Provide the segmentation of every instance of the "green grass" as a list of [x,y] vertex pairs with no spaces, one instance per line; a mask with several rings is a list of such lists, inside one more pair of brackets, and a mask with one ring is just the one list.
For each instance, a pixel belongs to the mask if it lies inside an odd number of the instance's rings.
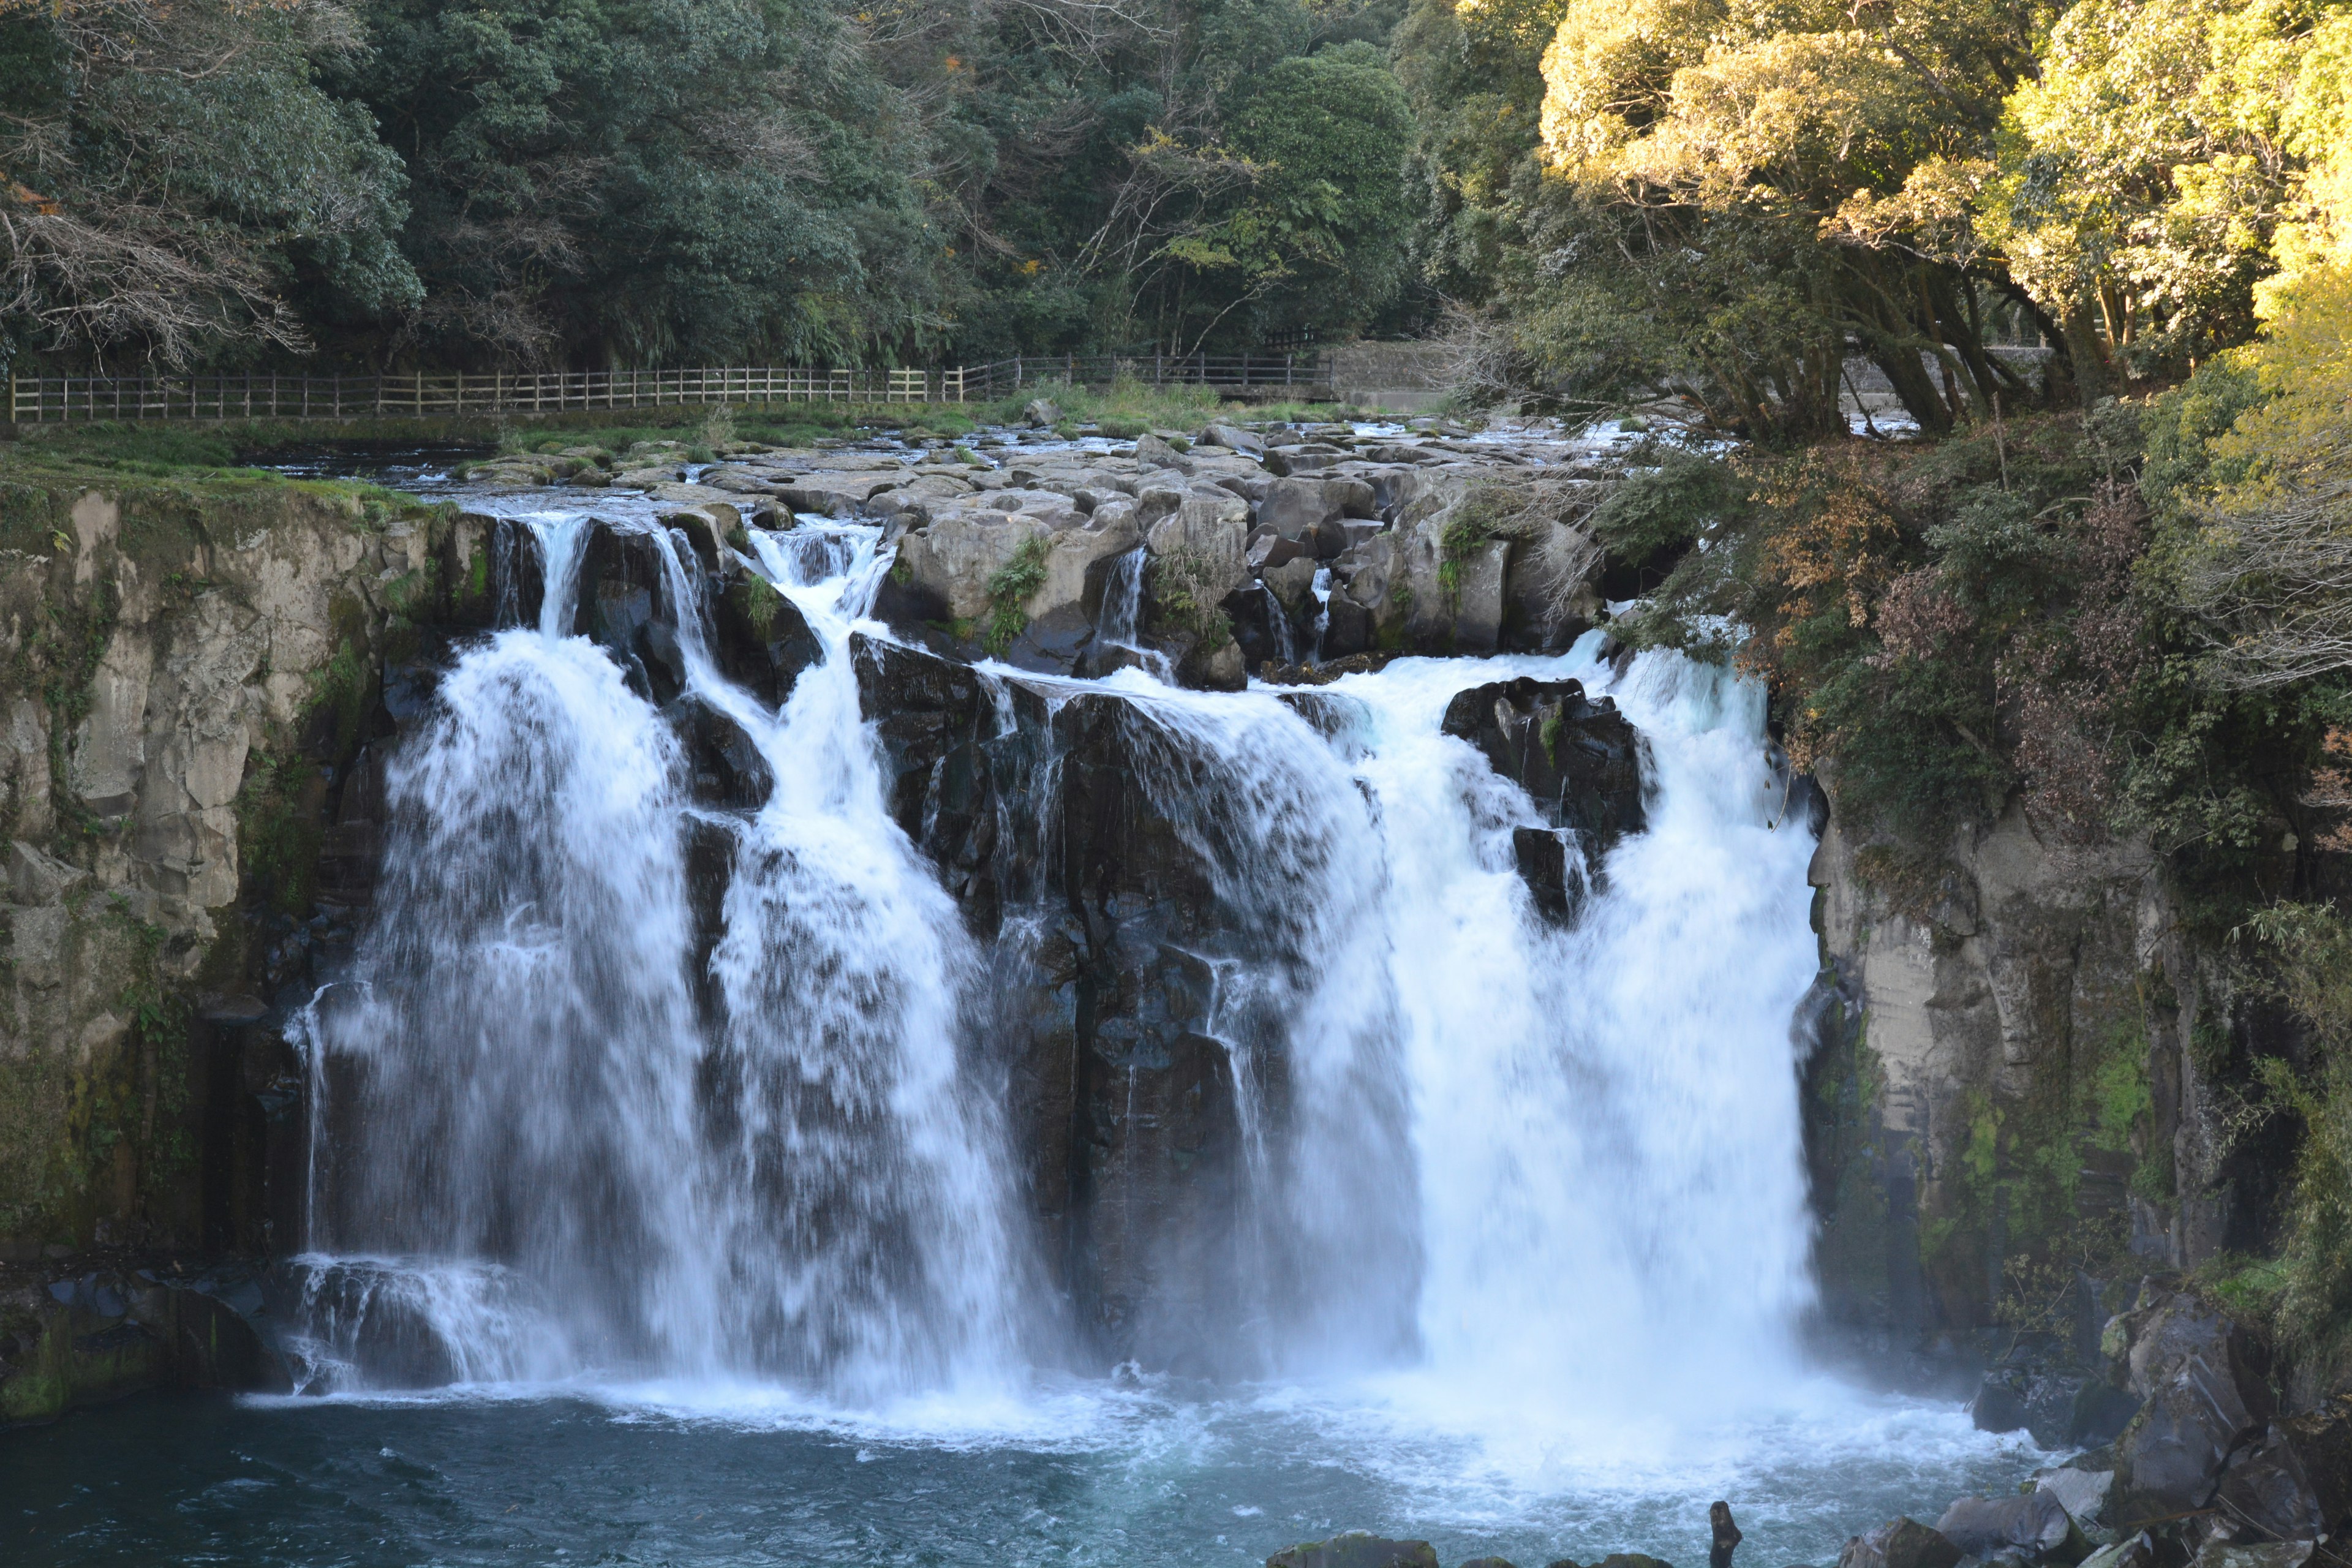
[[1153,429],[1189,432],[1219,416],[1240,422],[1328,422],[1364,416],[1361,411],[1339,405],[1227,402],[1205,389],[1119,384],[1099,392],[1058,383],[1036,383],[999,400],[961,404],[789,403],[677,406],[622,411],[572,410],[558,414],[310,420],[95,422],[16,426],[15,440],[0,444],[0,468],[159,479],[231,472],[276,453],[325,446],[474,446],[510,452],[536,452],[551,441],[624,452],[639,442],[678,441],[704,453],[728,440],[792,447],[880,430],[963,442],[984,426],[1018,425],[1027,404],[1042,396],[1059,406],[1066,432],[1088,425],[1117,437],[1132,438]]

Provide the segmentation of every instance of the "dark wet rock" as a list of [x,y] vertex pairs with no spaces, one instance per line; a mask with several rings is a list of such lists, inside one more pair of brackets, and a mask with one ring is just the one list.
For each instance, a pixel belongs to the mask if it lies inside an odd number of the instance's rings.
[[1517,1568],[1509,1560],[1497,1556],[1484,1556],[1465,1561],[1458,1568]]
[[1710,1539],[1709,1568],[1730,1568],[1737,1547],[1745,1537],[1738,1527],[1727,1500],[1717,1500],[1709,1506]]
[[1081,1318],[1108,1356],[1139,1355],[1181,1371],[1232,1373],[1229,1306],[1241,1296],[1233,1254],[1239,1131],[1230,1052],[1212,1033],[1217,973],[1202,954],[1222,923],[1210,867],[1146,785],[1157,753],[1169,742],[1135,703],[1089,693],[1066,702],[1052,721],[1060,788],[1046,872],[1049,912],[1037,946],[1060,964],[1055,1012],[1033,1036],[1028,1074],[1067,1083],[1067,1166],[1035,1173],[1040,1189],[1069,1220],[1069,1268]]
[[736,721],[699,700],[686,698],[677,702],[672,724],[686,745],[691,798],[701,806],[755,810],[773,794],[775,775],[755,742]]
[[1268,1556],[1265,1568],[1439,1568],[1434,1548],[1426,1541],[1395,1541],[1355,1531],[1321,1542],[1298,1544]]
[[2160,1295],[2128,1315],[2124,1326],[2130,1346],[2125,1358],[2132,1392],[2146,1402],[2116,1442],[2117,1469],[2116,1515],[2122,1523],[2178,1514],[2204,1507],[2224,1465],[2235,1448],[2258,1435],[2274,1412],[2260,1342],[2228,1316],[2187,1292]]
[[491,602],[490,623],[500,627],[538,623],[545,589],[545,561],[537,539],[526,525],[512,519],[499,519],[491,536],[488,572]]
[[1349,674],[1373,672],[1383,668],[1400,655],[1383,651],[1380,652],[1363,652],[1326,659],[1316,665],[1273,665],[1259,668],[1260,678],[1271,684],[1291,686],[1313,686],[1328,684]]
[[1304,639],[1295,619],[1278,596],[1264,583],[1254,582],[1228,595],[1221,606],[1232,626],[1233,638],[1246,668],[1256,668],[1268,662],[1280,661],[1285,654],[1297,649]]
[[1369,726],[1370,712],[1359,700],[1339,694],[1315,691],[1281,693],[1277,699],[1304,720],[1320,734],[1351,755],[1362,750],[1359,738]]
[[745,574],[713,596],[714,658],[721,673],[751,692],[770,709],[778,708],[788,696],[800,672],[824,659],[824,646],[796,605],[763,580]]
[[2297,1414],[2277,1424],[2293,1444],[2315,1491],[2331,1539],[2352,1527],[2352,1395],[2336,1394],[2313,1409]]
[[579,597],[573,629],[603,646],[642,693],[657,703],[667,703],[684,689],[687,672],[669,615],[666,539],[656,534],[598,526],[590,539],[580,567]]
[[1556,925],[1571,924],[1581,907],[1587,891],[1583,873],[1561,830],[1521,826],[1513,830],[1513,847],[1517,867],[1538,913]]
[[849,647],[863,713],[876,724],[884,756],[886,797],[892,816],[932,861],[974,931],[992,937],[1000,925],[1005,902],[1002,879],[1009,868],[1035,869],[1034,845],[1022,851],[998,842],[1005,824],[1026,819],[1007,806],[1006,795],[1025,789],[1044,739],[1044,704],[1023,687],[1006,690],[961,661],[853,633]]
[[1904,1516],[1849,1540],[1840,1556],[1838,1568],[1956,1568],[1963,1554],[1956,1544],[1937,1531]]
[[2025,1394],[2006,1368],[1987,1373],[1969,1408],[1975,1429],[2000,1435],[2023,1429],[2028,1422]]
[[2038,1489],[2031,1493],[1986,1499],[1964,1498],[1953,1502],[1937,1522],[1936,1530],[1964,1555],[1989,1559],[2015,1552],[2032,1561],[2074,1564],[2088,1554],[2089,1546],[2063,1504],[2050,1492]]
[[1496,773],[1521,784],[1552,826],[1581,833],[1591,853],[1603,852],[1625,833],[1640,831],[1645,823],[1638,735],[1610,698],[1590,700],[1578,681],[1545,682],[1523,678],[1464,690],[1450,701],[1443,723],[1443,732],[1469,742],[1483,752]]
[[73,1407],[156,1386],[282,1393],[293,1389],[286,1366],[265,1334],[261,1296],[244,1265],[224,1265],[198,1275],[166,1268],[109,1267],[58,1278],[0,1270],[0,1426],[52,1418]]
[[724,906],[739,850],[740,823],[724,813],[688,813],[684,825],[684,858],[688,902],[692,922],[693,961],[688,970],[699,1016],[714,1035],[723,1026],[725,1008],[720,987],[709,962],[725,930]]
[[2213,1495],[2212,1505],[2239,1539],[2312,1540],[2329,1533],[2331,1523],[2312,1479],[2291,1436],[2275,1425],[2231,1457]]
[[2026,1430],[2042,1448],[2060,1449],[2109,1442],[2121,1433],[2140,1403],[2126,1391],[2072,1366],[2029,1363],[1991,1368],[1985,1375],[1970,1409],[1977,1428],[1996,1433]]

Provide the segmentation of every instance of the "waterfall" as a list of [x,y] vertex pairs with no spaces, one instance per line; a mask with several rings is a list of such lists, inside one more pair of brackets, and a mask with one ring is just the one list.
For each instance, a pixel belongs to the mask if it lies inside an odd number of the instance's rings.
[[[1668,653],[1643,655],[1622,678],[1596,658],[1598,633],[1565,658],[1405,661],[1287,700],[1130,689],[1143,735],[1131,748],[1139,783],[1208,868],[1221,909],[1216,1032],[1233,1057],[1252,1187],[1238,1279],[1294,1282],[1279,1300],[1234,1302],[1235,1330],[1254,1339],[1247,1364],[1286,1377],[1417,1365],[1421,1388],[1447,1408],[1513,1417],[1570,1389],[1589,1409],[1620,1411],[1663,1398],[1722,1402],[1781,1385],[1794,1371],[1793,1325],[1811,1297],[1791,1019],[1816,970],[1805,877],[1811,835],[1779,823],[1781,781],[1756,684]],[[1511,830],[1543,822],[1526,794],[1439,723],[1457,690],[1518,674],[1578,679],[1618,696],[1643,731],[1651,773],[1650,827],[1612,849],[1599,890],[1568,930],[1538,912],[1514,866]],[[1257,1084],[1281,1064],[1282,1126],[1271,1135]]]
[[[1058,891],[1034,870],[1004,872],[1004,933],[990,952],[891,815],[848,644],[891,559],[875,527],[813,521],[717,547],[661,528],[542,516],[524,530],[544,594],[459,656],[389,775],[395,818],[376,909],[349,976],[323,991],[308,1019],[314,1120],[311,1236],[299,1300],[319,1384],[655,1377],[771,1382],[868,1407],[916,1391],[1003,1387],[1040,1333],[1068,1346],[1088,1331],[1037,1306],[1003,1089],[985,1069],[1014,952],[1048,932]],[[1510,1423],[1570,1398],[1598,1420],[1656,1404],[1719,1402],[1786,1378],[1810,1285],[1790,1018],[1813,973],[1802,827],[1780,822],[1785,788],[1752,682],[1660,652],[1612,670],[1593,636],[1566,657],[1402,661],[1309,692],[1192,693],[1133,669],[1091,682],[985,668],[1004,735],[1084,696],[1115,705],[1129,784],[1201,870],[1213,910],[1167,940],[1213,979],[1197,1029],[1227,1058],[1236,1175],[1220,1261],[1147,1233],[1162,1269],[1215,1268],[1191,1332],[1221,1347],[1223,1371],[1271,1379],[1375,1379],[1435,1422]],[[1544,916],[1517,873],[1513,832],[1546,825],[1534,801],[1439,723],[1456,691],[1523,674],[1612,691],[1645,740],[1649,826],[1577,873],[1595,889],[1570,924]],[[774,710],[721,672],[711,638],[713,575],[754,574],[792,601],[823,648]],[[672,695],[657,706],[642,668],[572,629],[596,529],[650,549]],[[740,738],[772,782],[755,807],[697,799],[683,735],[702,724]],[[1145,552],[1111,573],[1097,640],[1138,650]],[[1059,765],[1043,739],[1030,745],[1034,839],[1052,837]]]
[[[404,747],[389,778],[395,819],[376,910],[349,980],[323,993],[308,1021],[318,1105],[307,1321],[325,1376],[361,1379],[383,1367],[386,1342],[423,1342],[454,1376],[544,1376],[585,1370],[782,1378],[859,1400],[988,1373],[1005,1353],[1011,1309],[998,1144],[960,1068],[961,1003],[975,965],[949,902],[886,816],[846,657],[850,625],[876,587],[877,529],[817,527],[759,545],[765,572],[822,637],[825,652],[773,714],[715,670],[683,541],[656,531],[686,691],[750,737],[776,783],[756,814],[716,814],[689,806],[677,735],[600,647],[570,632],[587,521],[534,519],[547,589],[536,628],[503,630],[464,654],[442,679],[433,719]],[[706,976],[696,973],[697,884],[687,847],[694,830],[732,839],[731,865]]]
[[1594,658],[1596,633],[1565,661],[1511,661],[1612,689],[1643,732],[1653,770],[1648,827],[1610,853],[1604,888],[1566,931],[1536,918],[1510,866],[1508,827],[1529,820],[1524,797],[1433,728],[1462,673],[1426,663],[1339,685],[1366,701],[1386,740],[1364,763],[1362,775],[1381,804],[1394,887],[1388,903],[1422,1180],[1421,1219],[1428,1258],[1417,1316],[1428,1368],[1424,1390],[1448,1407],[1520,1416],[1563,1395],[1612,1421],[1633,1409],[1726,1407],[1770,1390],[1793,1370],[1792,1326],[1810,1298],[1810,1242],[1790,1020],[1817,967],[1805,879],[1811,835],[1771,824],[1777,797],[1759,686],[1668,653],[1643,654],[1620,679]]

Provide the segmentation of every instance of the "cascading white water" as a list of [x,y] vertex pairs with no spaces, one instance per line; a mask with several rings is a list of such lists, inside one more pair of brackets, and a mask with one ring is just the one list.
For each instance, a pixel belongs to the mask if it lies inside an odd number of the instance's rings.
[[[1017,1265],[1001,1114],[965,1071],[984,973],[951,900],[890,819],[847,655],[848,632],[888,565],[875,528],[818,523],[747,536],[757,570],[797,605],[826,650],[773,713],[716,669],[684,540],[656,533],[685,692],[749,740],[775,782],[756,813],[695,808],[671,724],[572,623],[590,523],[534,519],[547,590],[535,629],[503,631],[461,658],[392,779],[400,826],[357,972],[316,1007],[313,1322],[326,1365],[378,1361],[387,1310],[446,1342],[421,1358],[465,1379],[548,1378],[591,1368],[782,1381],[856,1403],[1001,1375],[1013,1359]],[[1780,1377],[1809,1287],[1790,1019],[1812,972],[1801,828],[1774,827],[1760,694],[1727,673],[1651,654],[1619,679],[1586,647],[1566,658],[1403,661],[1300,699],[1181,692],[1133,671],[1079,686],[1133,704],[1135,783],[1209,870],[1220,911],[1213,1029],[1232,1054],[1245,1165],[1239,1364],[1275,1377],[1393,1374],[1388,1394],[1508,1420],[1533,1401],[1620,1412],[1658,1400],[1717,1401]],[[1438,723],[1455,690],[1522,673],[1612,689],[1645,734],[1654,778],[1649,827],[1612,852],[1604,886],[1568,931],[1537,915],[1513,866],[1510,830],[1539,822],[1532,802]],[[1143,552],[1112,575],[1099,640],[1137,647]],[[688,835],[729,862],[724,900],[698,914]],[[695,973],[698,921],[716,921],[706,973]]]
[[[1773,827],[1780,796],[1756,686],[1670,654],[1643,655],[1622,679],[1592,656],[1599,636],[1565,658],[1403,661],[1307,696],[1329,738],[1267,694],[1225,697],[1129,688],[1160,743],[1137,747],[1139,781],[1213,872],[1235,957],[1222,969],[1218,1027],[1244,1084],[1269,1056],[1287,1071],[1287,1120],[1258,1167],[1257,1267],[1317,1284],[1271,1306],[1262,1361],[1288,1375],[1418,1366],[1411,1382],[1452,1411],[1513,1419],[1570,1398],[1608,1420],[1659,1401],[1720,1405],[1783,1385],[1794,1369],[1791,1331],[1811,1293],[1791,1020],[1816,966],[1803,870],[1812,845],[1801,826]],[[1644,733],[1653,777],[1649,828],[1614,848],[1601,889],[1567,931],[1537,913],[1514,866],[1511,829],[1542,822],[1530,799],[1439,724],[1457,690],[1524,673],[1613,690]]]
[[875,529],[808,528],[788,544],[761,539],[763,566],[820,635],[825,651],[774,715],[715,670],[680,542],[657,532],[689,701],[708,705],[750,737],[776,783],[756,816],[704,824],[734,835],[733,865],[709,970],[721,1017],[712,1028],[698,1020],[682,755],[669,726],[599,647],[570,633],[586,520],[536,520],[548,589],[537,630],[505,630],[463,656],[442,680],[435,717],[404,751],[390,781],[397,820],[377,909],[352,981],[323,994],[309,1024],[317,1093],[309,1321],[324,1363],[349,1370],[388,1337],[439,1341],[432,1360],[461,1377],[554,1376],[593,1367],[704,1376],[777,1377],[862,1401],[991,1372],[1010,1342],[1008,1271],[997,1146],[959,1072],[959,1002],[974,969],[952,907],[886,816],[847,660],[848,627],[876,585]]
[[1413,1102],[1427,1265],[1419,1303],[1428,1391],[1448,1406],[1507,1419],[1570,1401],[1609,1425],[1637,1410],[1730,1408],[1784,1386],[1793,1370],[1792,1330],[1811,1292],[1791,1018],[1816,970],[1804,872],[1812,843],[1801,826],[1771,827],[1778,801],[1759,687],[1670,654],[1643,655],[1621,680],[1591,657],[1598,634],[1566,661],[1516,661],[1484,677],[1570,674],[1613,693],[1643,731],[1654,773],[1648,827],[1610,854],[1604,889],[1567,931],[1536,918],[1512,868],[1509,827],[1535,820],[1517,788],[1496,782],[1465,745],[1434,733],[1447,700],[1468,681],[1446,665],[1410,664],[1339,686],[1370,706],[1380,739],[1360,772],[1381,803],[1393,881],[1390,927]]

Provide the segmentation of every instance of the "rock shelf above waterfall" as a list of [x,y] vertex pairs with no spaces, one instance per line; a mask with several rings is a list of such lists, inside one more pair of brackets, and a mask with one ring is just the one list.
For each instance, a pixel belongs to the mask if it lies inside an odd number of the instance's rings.
[[1610,445],[1542,423],[1480,437],[1339,426],[1244,427],[1218,420],[1189,437],[966,447],[835,448],[728,447],[718,465],[690,467],[671,443],[616,456],[589,447],[548,462],[503,459],[475,470],[473,484],[506,489],[583,484],[641,489],[720,570],[743,525],[788,530],[808,518],[879,523],[898,559],[874,610],[905,638],[966,659],[991,656],[1023,668],[1085,676],[1117,668],[1126,651],[1103,637],[1105,603],[1122,591],[1120,563],[1141,549],[1129,643],[1164,654],[1184,685],[1234,689],[1262,666],[1394,651],[1466,655],[1563,649],[1601,614],[1589,577],[1599,557],[1580,522],[1621,468]]

